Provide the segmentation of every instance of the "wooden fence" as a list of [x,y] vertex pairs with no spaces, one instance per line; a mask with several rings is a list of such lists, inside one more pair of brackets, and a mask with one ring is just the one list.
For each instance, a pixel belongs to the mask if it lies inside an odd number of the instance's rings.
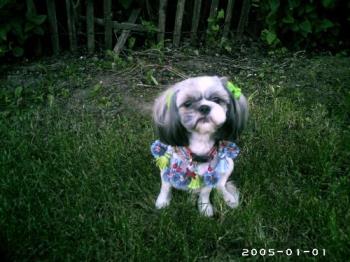
[[[104,49],[114,50],[118,54],[123,48],[130,34],[135,31],[147,33],[147,29],[144,25],[136,23],[141,11],[140,7],[130,10],[129,21],[113,21],[112,6],[112,0],[104,0],[98,4],[103,5],[103,17],[95,17],[94,13],[94,9],[98,5],[92,0],[65,0],[66,21],[69,43],[69,49],[74,53],[78,47],[77,25],[82,22],[86,24],[86,46],[89,53],[95,52],[95,25],[99,25],[104,27]],[[184,17],[191,22],[190,37],[192,43],[196,42],[198,38],[200,20],[210,21],[211,18],[217,17],[219,7],[223,7],[225,16],[222,30],[220,30],[220,38],[227,38],[230,32],[235,32],[235,37],[239,39],[243,34],[248,21],[251,4],[251,0],[242,0],[240,1],[230,0],[221,1],[217,0],[210,0],[210,11],[208,16],[203,18],[203,4],[208,5],[208,1],[196,0],[191,0],[191,5],[193,2],[192,12],[185,12],[185,8],[186,0],[177,0],[175,15],[174,27],[172,33],[172,42],[174,47],[178,47],[181,43],[181,38],[183,34],[182,28]],[[58,54],[60,50],[60,37],[58,28],[57,13],[56,5],[59,1],[51,0],[46,0],[47,14],[50,31],[52,49],[54,54]],[[164,44],[166,28],[167,18],[172,10],[168,10],[167,7],[170,1],[166,0],[156,1],[158,11],[157,36],[157,40],[160,45]],[[234,29],[232,20],[234,7],[237,6],[240,8],[238,18]],[[83,3],[85,13],[81,13]],[[117,36],[117,40],[113,41],[113,36]],[[114,48],[112,43],[115,42]]]

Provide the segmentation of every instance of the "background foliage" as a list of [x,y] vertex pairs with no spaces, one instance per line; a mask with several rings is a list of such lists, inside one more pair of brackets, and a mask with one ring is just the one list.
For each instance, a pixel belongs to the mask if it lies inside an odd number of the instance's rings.
[[43,25],[46,19],[46,16],[37,14],[34,4],[32,0],[27,0],[26,2],[15,0],[0,0],[0,57],[10,52],[13,56],[18,57],[23,55],[26,44],[33,38],[36,36],[43,36],[45,32]]
[[[286,47],[292,49],[310,49],[317,50],[324,49],[334,51],[349,50],[350,42],[347,37],[350,33],[350,2],[338,0],[323,0],[319,1],[309,0],[304,1],[298,0],[281,1],[277,0],[252,0],[251,10],[249,18],[249,24],[246,31],[255,38],[259,38],[270,47]],[[24,1],[14,0],[0,0],[0,57],[5,55],[19,57],[25,55],[32,55],[40,46],[41,40],[48,42],[50,37],[49,27],[46,17],[46,7],[43,1],[28,0]],[[241,9],[242,1],[235,1],[233,13],[234,17],[231,28],[233,32],[231,38],[225,39],[225,43],[222,42],[221,34],[224,26],[224,19],[227,1],[220,1],[217,16],[207,19],[210,2],[203,3],[201,11],[201,19],[199,31],[202,35],[199,39],[203,40],[207,46],[225,49],[231,49],[237,39],[234,33]],[[158,6],[150,4],[146,1],[119,0],[113,2],[113,19],[119,21],[126,21],[130,10],[137,7],[143,10],[138,22],[146,27],[146,33],[137,36],[137,45],[132,37],[133,42],[128,47],[157,45],[155,30],[158,23]],[[61,29],[67,26],[64,2],[56,1],[60,31],[60,37],[67,43],[67,29]],[[189,31],[192,17],[193,0],[189,0],[186,4],[186,9],[183,24],[185,30]],[[169,3],[168,10],[167,33],[173,30],[174,3]],[[95,15],[101,16],[103,12],[103,5],[95,1]],[[96,42],[103,41],[103,30],[96,33]],[[85,38],[84,27],[80,27],[81,32],[79,33],[80,41]],[[80,11],[84,13],[84,1],[82,1]],[[184,39],[189,35],[184,34]],[[252,26],[256,30],[251,30]]]
[[350,21],[350,1],[328,0],[317,1],[311,0],[302,1],[300,0],[290,0],[286,1],[272,0],[266,1],[255,1],[257,7],[264,24],[261,34],[262,40],[272,47],[279,46],[285,46],[296,49],[315,48],[319,47],[324,48],[338,49],[348,44],[346,28]]

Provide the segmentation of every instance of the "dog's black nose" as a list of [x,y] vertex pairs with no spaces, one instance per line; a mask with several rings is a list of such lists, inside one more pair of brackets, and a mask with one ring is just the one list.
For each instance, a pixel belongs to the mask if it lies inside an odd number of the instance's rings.
[[199,110],[200,113],[204,115],[208,115],[210,113],[211,109],[208,105],[201,105],[198,110]]

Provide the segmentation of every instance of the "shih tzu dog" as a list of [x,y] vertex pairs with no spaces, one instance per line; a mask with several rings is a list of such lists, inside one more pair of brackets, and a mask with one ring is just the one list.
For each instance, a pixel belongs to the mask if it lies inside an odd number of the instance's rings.
[[171,199],[171,188],[194,191],[199,194],[198,203],[199,212],[207,216],[212,216],[214,212],[210,199],[210,191],[215,188],[221,193],[228,206],[233,208],[238,206],[239,195],[234,185],[227,181],[234,168],[234,160],[240,151],[234,142],[245,126],[248,116],[248,104],[246,99],[239,89],[225,78],[220,78],[216,76],[202,76],[187,79],[172,86],[165,91],[156,99],[153,110],[153,116],[159,139],[152,144],[151,151],[156,160],[156,164],[161,169],[161,189],[155,205],[158,209],[168,206]]

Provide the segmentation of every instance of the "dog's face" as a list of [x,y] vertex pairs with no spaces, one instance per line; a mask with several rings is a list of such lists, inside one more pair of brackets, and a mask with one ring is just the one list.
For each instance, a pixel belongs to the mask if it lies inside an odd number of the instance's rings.
[[231,97],[223,85],[219,78],[213,77],[200,77],[196,78],[192,78],[182,82],[180,87],[176,95],[176,105],[180,118],[180,122],[189,133],[198,132],[196,133],[203,134],[207,133],[211,134],[215,133],[219,127],[223,125],[227,118],[226,114],[231,101]]
[[203,76],[201,77],[190,78],[176,84],[168,89],[156,99],[154,107],[153,114],[160,140],[166,144],[180,146],[187,146],[189,142],[189,137],[194,133],[211,135],[213,140],[234,140],[243,128],[247,118],[247,103],[243,94],[239,100],[235,99],[226,87],[228,79],[215,76]]

